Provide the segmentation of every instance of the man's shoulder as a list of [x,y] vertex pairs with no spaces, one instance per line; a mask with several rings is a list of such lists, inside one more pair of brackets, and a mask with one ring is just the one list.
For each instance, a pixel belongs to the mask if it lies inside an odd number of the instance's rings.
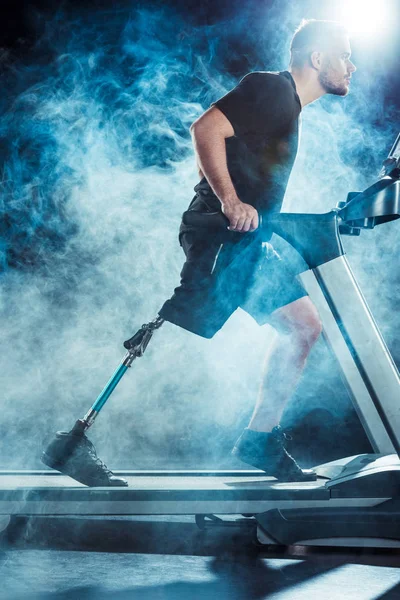
[[277,89],[291,89],[292,87],[291,83],[287,77],[286,78],[283,72],[267,71],[254,71],[245,75],[241,81],[242,82],[246,82],[265,87],[269,87]]
[[268,104],[269,112],[273,111],[273,107],[276,107],[280,116],[286,115],[288,118],[295,114],[295,108],[298,102],[294,83],[289,72],[255,71],[246,75],[241,82],[244,87],[248,92],[248,96],[261,105]]

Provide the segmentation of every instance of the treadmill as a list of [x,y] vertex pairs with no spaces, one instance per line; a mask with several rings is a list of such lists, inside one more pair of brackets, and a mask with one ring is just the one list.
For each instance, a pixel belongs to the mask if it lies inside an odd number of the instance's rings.
[[[323,215],[301,215],[294,228],[290,217],[283,216],[276,230],[299,251],[310,268],[299,277],[319,312],[322,321],[324,338],[336,356],[346,386],[358,416],[375,453],[358,455],[316,466],[318,477],[328,477],[323,489],[329,492],[330,500],[348,500],[347,505],[336,506],[330,501],[326,507],[289,508],[285,509],[280,507],[256,516],[258,524],[258,539],[263,543],[363,546],[399,546],[400,488],[400,375],[345,257],[340,235],[359,235],[362,229],[372,229],[376,226],[400,218],[400,133],[382,167],[379,180],[361,193],[350,193],[346,202],[338,204],[337,210]],[[306,238],[310,233],[316,247],[312,247]],[[360,498],[371,500],[370,504],[361,505]]]
[[[55,471],[0,471],[0,529],[6,529],[11,519],[19,516],[92,517],[134,516],[139,520],[146,517],[166,521],[191,516],[200,527],[250,524],[259,545],[330,545],[389,547],[400,547],[400,378],[399,373],[346,260],[341,240],[341,235],[360,235],[362,229],[370,229],[400,217],[400,134],[382,168],[379,180],[362,192],[349,194],[348,199],[326,214],[303,214],[281,213],[268,218],[268,227],[295,247],[310,267],[299,277],[320,313],[325,338],[337,358],[347,388],[374,452],[345,458],[314,467],[318,475],[317,481],[296,483],[279,482],[261,471],[141,471],[117,472],[128,479],[129,487],[88,488]],[[213,222],[223,215],[217,213]]]

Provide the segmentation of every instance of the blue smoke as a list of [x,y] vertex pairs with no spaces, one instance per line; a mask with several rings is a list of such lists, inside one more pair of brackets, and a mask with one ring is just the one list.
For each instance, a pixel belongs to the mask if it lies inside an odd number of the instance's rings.
[[[183,256],[177,242],[178,219],[190,200],[197,177],[189,133],[189,124],[251,69],[278,70],[287,67],[289,38],[303,15],[303,8],[276,1],[257,16],[250,4],[225,22],[199,26],[170,8],[60,13],[50,21],[29,56],[9,64],[3,76],[8,94],[1,99],[0,144],[3,165],[1,195],[1,260],[3,293],[0,309],[4,325],[0,369],[2,376],[2,454],[5,467],[37,467],[43,437],[58,428],[65,429],[86,412],[121,357],[120,342],[153,317],[178,282]],[[143,359],[122,383],[93,430],[94,440],[101,443],[101,454],[116,467],[149,467],[175,461],[181,466],[218,461],[251,410],[257,390],[260,365],[271,333],[257,327],[246,314],[238,312],[210,344],[166,323]],[[351,95],[347,99],[325,98],[304,110],[302,145],[285,200],[285,210],[326,212],[352,190],[362,189],[375,179],[398,124],[398,110],[384,106],[385,79],[381,65],[373,63],[369,71],[356,73]],[[399,245],[396,224],[389,224],[384,231],[368,232],[361,238],[346,243],[358,277],[396,358],[398,330],[391,315],[400,281],[391,273]],[[308,370],[317,365],[322,382],[306,376],[298,394],[295,414],[307,411],[321,394],[339,419],[349,410],[345,392],[337,398],[337,374],[321,343]],[[378,75],[383,86],[373,85]]]

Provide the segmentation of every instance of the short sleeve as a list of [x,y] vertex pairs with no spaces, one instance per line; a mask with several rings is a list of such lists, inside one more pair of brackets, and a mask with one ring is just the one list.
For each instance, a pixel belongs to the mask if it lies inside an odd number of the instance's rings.
[[290,88],[290,83],[285,79],[277,74],[272,73],[254,72],[245,76],[236,87],[212,105],[217,107],[228,119],[232,125],[236,136],[240,137],[249,134],[272,134],[283,128],[286,122],[290,120],[293,109],[293,93]]

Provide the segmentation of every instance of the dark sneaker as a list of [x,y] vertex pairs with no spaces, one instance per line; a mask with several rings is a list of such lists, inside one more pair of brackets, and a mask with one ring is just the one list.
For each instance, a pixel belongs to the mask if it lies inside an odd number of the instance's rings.
[[61,472],[82,483],[90,487],[101,486],[128,486],[128,482],[125,479],[115,476],[112,472],[98,457],[93,443],[83,434],[77,435],[71,432],[57,432],[55,437],[42,454],[42,462],[46,465]]
[[232,451],[232,455],[244,462],[266,472],[266,474],[276,477],[278,480],[287,482],[298,481],[314,481],[318,478],[316,472],[311,469],[301,469],[297,462],[288,452],[285,447],[285,440],[288,438],[279,426],[273,429],[270,433],[259,432],[246,428],[237,441]]

